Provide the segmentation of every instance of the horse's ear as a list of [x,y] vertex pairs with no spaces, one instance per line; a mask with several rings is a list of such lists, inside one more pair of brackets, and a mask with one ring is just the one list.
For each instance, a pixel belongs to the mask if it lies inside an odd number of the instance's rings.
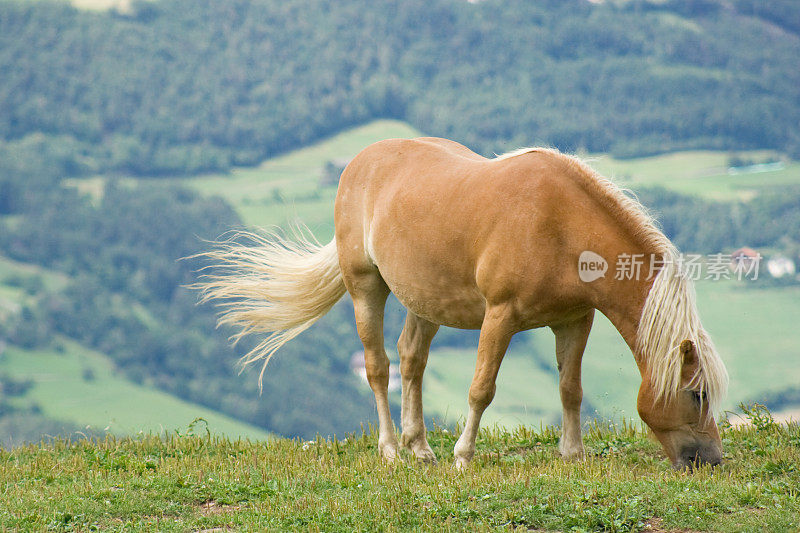
[[691,365],[696,361],[695,348],[693,343],[690,339],[686,339],[681,342],[680,346],[680,350],[683,357],[683,365]]

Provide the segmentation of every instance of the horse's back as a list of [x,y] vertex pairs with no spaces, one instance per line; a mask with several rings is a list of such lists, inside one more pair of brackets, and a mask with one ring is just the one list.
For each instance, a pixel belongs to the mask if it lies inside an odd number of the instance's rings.
[[412,140],[421,144],[427,144],[441,148],[455,156],[465,157],[477,161],[487,161],[487,159],[471,150],[467,147],[457,142],[447,139],[435,137],[421,137]]
[[568,194],[569,182],[558,184],[563,171],[560,160],[547,153],[530,153],[503,160],[489,160],[452,141],[430,138],[410,140],[386,140],[367,147],[348,166],[341,178],[335,209],[336,238],[344,277],[375,269],[402,303],[417,314],[437,323],[467,328],[480,327],[486,305],[510,295],[524,299],[552,281],[556,271],[547,266],[561,261],[559,244],[564,238],[562,221],[555,220],[563,209],[563,195]]

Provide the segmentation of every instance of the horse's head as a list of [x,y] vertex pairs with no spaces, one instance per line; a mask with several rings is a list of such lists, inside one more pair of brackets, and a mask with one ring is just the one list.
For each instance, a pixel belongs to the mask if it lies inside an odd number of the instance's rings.
[[637,407],[641,418],[651,429],[676,469],[691,469],[704,464],[719,465],[722,457],[721,441],[713,414],[709,412],[709,405],[704,392],[693,387],[694,377],[697,372],[699,363],[694,344],[689,340],[684,340],[679,347],[682,355],[681,386],[678,392],[671,395],[659,394],[647,372],[644,373],[642,383],[639,391]]

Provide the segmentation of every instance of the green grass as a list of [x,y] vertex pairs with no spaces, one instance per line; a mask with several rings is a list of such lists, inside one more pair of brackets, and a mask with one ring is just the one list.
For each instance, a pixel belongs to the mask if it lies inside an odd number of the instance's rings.
[[[723,407],[731,411],[741,402],[760,400],[767,392],[795,386],[800,372],[800,360],[797,356],[800,336],[795,324],[800,312],[800,287],[754,287],[745,282],[723,281],[700,281],[696,285],[701,316],[727,366],[731,378],[729,392]],[[523,424],[536,426],[560,420],[561,409],[557,385],[554,338],[549,329],[545,328],[524,334],[531,346],[531,352],[526,352],[524,345],[516,348],[504,360],[497,383],[497,396],[484,415],[490,424],[498,423],[507,427]],[[617,420],[637,417],[636,399],[641,379],[631,352],[617,331],[602,314],[597,313],[583,360],[583,379],[584,399],[590,415]],[[473,348],[432,350],[424,380],[424,402],[426,415],[452,422],[467,416],[467,393],[474,368],[476,354]],[[545,372],[536,364],[535,357],[551,364],[552,372]]]
[[[40,350],[25,350],[15,346],[8,346],[0,356],[0,372],[18,380],[33,380],[33,387],[22,396],[13,398],[10,403],[21,409],[36,405],[46,418],[90,428],[96,432],[108,431],[117,435],[134,434],[140,432],[162,432],[184,427],[195,418],[204,418],[217,430],[230,437],[266,438],[269,433],[259,428],[193,403],[185,401],[149,386],[135,384],[116,372],[110,358],[69,340],[58,340],[56,348]],[[32,285],[38,290],[59,288],[68,281],[67,276],[33,265],[21,263],[0,257],[0,319],[16,314],[21,306],[37,296],[28,292],[27,287]],[[148,312],[142,307],[141,312],[146,317]]]
[[[786,161],[783,169],[769,172],[729,175],[728,171],[731,154],[726,152],[710,151],[688,151],[634,159],[618,159],[603,155],[594,155],[589,157],[589,164],[599,172],[626,187],[637,188],[643,186],[661,186],[679,193],[694,195],[716,200],[749,199],[762,192],[788,185],[800,185],[800,162]],[[762,161],[780,159],[780,154],[767,151],[736,152],[738,157],[755,161]]]
[[[498,378],[496,396],[483,418],[484,423],[489,426],[497,424],[506,427],[524,425],[537,427],[543,424],[559,422],[561,409],[554,363],[551,372],[546,372],[537,366],[535,360],[523,349],[518,348],[509,352],[504,359]],[[476,355],[475,349],[458,349],[446,348],[433,350],[429,357],[424,379],[423,402],[426,416],[433,417],[444,425],[465,420],[468,410],[467,395],[474,371]]]
[[37,404],[46,417],[89,428],[100,433],[107,431],[117,435],[141,433],[159,433],[185,427],[197,417],[204,418],[214,429],[229,437],[265,438],[270,434],[256,427],[239,421],[205,407],[182,400],[148,386],[135,384],[116,373],[110,360],[105,356],[69,341],[62,341],[63,350],[23,350],[10,345],[0,357],[0,372],[17,379],[32,380],[34,385],[24,396],[11,398],[12,405],[22,408]]
[[380,120],[349,130],[324,141],[269,160],[254,168],[239,168],[226,175],[214,175],[195,178],[182,182],[205,194],[221,196],[230,202],[247,224],[264,227],[283,226],[299,220],[310,228],[321,242],[325,242],[333,236],[333,203],[337,187],[318,187],[326,162],[337,160],[349,160],[368,145],[386,138],[415,138],[421,134],[406,123],[390,120]]
[[493,429],[480,432],[475,462],[462,474],[451,468],[456,435],[437,429],[428,437],[441,462],[436,466],[418,465],[404,453],[405,463],[389,467],[378,459],[375,434],[351,435],[345,440],[294,441],[279,439],[257,442],[201,436],[171,435],[67,443],[63,439],[0,452],[0,486],[3,490],[0,529],[20,531],[213,531],[480,531],[484,530],[635,531],[643,530],[796,531],[800,526],[800,430],[797,425],[781,426],[758,417],[756,426],[724,430],[725,465],[715,469],[703,468],[692,474],[672,470],[658,446],[636,427],[590,428],[586,436],[587,460],[575,463],[562,462],[557,451],[558,434],[550,428],[535,432],[523,426],[509,431]]
[[[323,242],[333,235],[332,207],[336,191],[335,187],[318,187],[326,161],[348,160],[371,143],[388,138],[409,138],[419,136],[420,132],[402,121],[380,120],[341,133],[321,142],[266,161],[255,168],[236,168],[230,174],[205,176],[182,182],[205,194],[222,196],[232,204],[246,224],[264,227],[283,226],[296,221],[304,222]],[[678,192],[714,199],[749,199],[759,192],[790,184],[800,184],[800,163],[787,161],[784,169],[772,172],[744,174],[732,176],[727,174],[731,152],[689,151],[635,159],[617,159],[603,155],[590,156],[590,164],[603,174],[613,178],[626,187],[659,185]],[[780,154],[769,151],[747,151],[734,154],[740,158],[761,161],[779,158]],[[84,180],[83,186],[89,190],[97,186],[96,182]]]

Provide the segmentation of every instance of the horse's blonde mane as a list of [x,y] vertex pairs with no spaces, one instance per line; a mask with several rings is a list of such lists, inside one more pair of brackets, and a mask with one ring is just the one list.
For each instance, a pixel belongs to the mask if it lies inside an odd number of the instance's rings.
[[536,147],[526,147],[510,151],[500,155],[497,155],[491,160],[496,161],[500,161],[512,158],[521,155],[533,152],[550,151],[556,152],[557,151],[548,149]]
[[694,286],[679,263],[677,255],[671,255],[665,260],[669,261],[656,276],[644,305],[637,332],[637,350],[646,362],[656,399],[663,397],[668,400],[684,387],[681,382],[683,354],[680,349],[681,342],[686,339],[692,340],[698,362],[697,369],[686,388],[704,393],[709,405],[709,414],[718,410],[726,392],[728,381],[728,374],[711,339],[701,324],[697,307]]
[[[654,279],[642,311],[636,337],[636,357],[641,357],[647,369],[656,399],[672,399],[683,387],[704,393],[711,414],[718,409],[727,389],[728,375],[712,341],[700,321],[693,284],[682,267],[678,250],[660,230],[643,205],[610,180],[600,175],[580,159],[550,148],[524,148],[496,157],[495,162],[530,153],[545,153],[559,159],[565,164],[569,174],[579,181],[585,190],[600,202],[621,225],[632,230],[633,235],[648,249],[660,255],[663,266]],[[686,338],[693,342],[698,363],[696,372],[688,384],[682,384],[682,371],[683,355],[680,350],[680,344]]]

